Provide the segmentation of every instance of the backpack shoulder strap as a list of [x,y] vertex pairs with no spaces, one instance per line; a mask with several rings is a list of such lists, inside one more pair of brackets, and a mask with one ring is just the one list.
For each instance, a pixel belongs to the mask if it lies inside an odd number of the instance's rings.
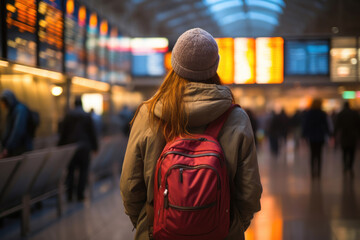
[[219,133],[227,119],[230,114],[235,107],[241,107],[237,104],[232,104],[226,112],[225,112],[219,117],[209,124],[204,133],[204,134],[209,135],[217,139]]

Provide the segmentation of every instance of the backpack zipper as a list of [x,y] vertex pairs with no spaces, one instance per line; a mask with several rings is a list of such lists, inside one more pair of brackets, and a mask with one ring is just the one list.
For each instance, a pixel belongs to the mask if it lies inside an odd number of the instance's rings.
[[159,165],[158,174],[158,188],[160,188],[161,178],[161,166],[164,159],[167,155],[172,154],[182,155],[183,156],[192,158],[199,157],[210,156],[214,156],[218,158],[221,166],[222,166],[221,156],[218,154],[214,153],[210,153],[194,154],[186,154],[182,152],[174,151],[168,151],[170,152],[166,152],[161,158],[160,167]]
[[217,187],[219,191],[221,188],[221,182],[220,175],[218,172],[214,167],[204,164],[194,166],[190,166],[181,164],[175,164],[168,169],[165,175],[165,181],[164,200],[164,208],[166,208],[166,209],[170,206],[170,207],[175,205],[170,205],[168,200],[168,192],[169,194],[168,187],[167,178],[169,174],[170,170],[177,168],[184,169],[192,169],[207,168],[212,170],[216,173],[217,177]]

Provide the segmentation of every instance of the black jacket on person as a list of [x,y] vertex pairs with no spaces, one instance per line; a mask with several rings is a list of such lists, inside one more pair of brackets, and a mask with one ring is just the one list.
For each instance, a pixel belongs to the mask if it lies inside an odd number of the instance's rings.
[[33,150],[33,138],[28,131],[28,127],[29,109],[25,105],[18,101],[15,95],[9,90],[5,90],[0,97],[7,102],[8,108],[8,113],[6,119],[6,127],[4,133],[2,137],[2,147],[8,151],[8,156],[12,156],[19,155],[25,152]]
[[338,114],[337,119],[335,125],[335,134],[339,134],[340,140],[341,145],[344,147],[355,147],[360,131],[360,118],[358,113],[348,107],[346,107]]
[[311,109],[305,114],[304,121],[303,132],[303,136],[311,142],[322,143],[326,142],[325,141],[326,136],[330,134],[330,132],[326,113],[320,109]]
[[81,147],[86,148],[90,150],[96,151],[98,147],[98,143],[94,124],[90,114],[85,112],[81,107],[77,107],[74,109],[69,111],[66,115],[61,125],[60,130],[60,136],[58,145],[62,145],[74,143],[78,143]]

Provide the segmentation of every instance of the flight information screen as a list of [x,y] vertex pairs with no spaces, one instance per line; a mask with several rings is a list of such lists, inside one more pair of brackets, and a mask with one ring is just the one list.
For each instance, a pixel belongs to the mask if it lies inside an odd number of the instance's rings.
[[235,73],[234,80],[236,84],[250,84],[255,83],[255,38],[235,38],[234,51],[234,57]]
[[165,54],[168,49],[168,40],[165,38],[133,38],[131,40],[132,62],[131,67],[131,71],[133,76],[163,76],[166,72],[164,61]]
[[283,47],[284,42],[283,38],[279,37],[275,37],[271,38],[262,37],[256,39],[256,83],[265,84],[282,83],[284,78],[283,74],[284,62]]
[[6,0],[6,9],[7,13],[6,17],[7,29],[7,44],[8,60],[15,61],[21,63],[36,66],[36,17],[37,13],[36,4],[36,0]]
[[98,49],[99,31],[99,27],[98,18],[97,14],[93,12],[89,14],[87,25],[87,38],[86,42],[87,60],[87,77],[94,80],[99,80],[98,54]]
[[329,75],[329,40],[286,40],[285,43],[285,75]]
[[217,71],[222,83],[225,84],[230,84],[234,83],[234,39],[232,38],[217,38],[215,39],[218,45],[220,58],[219,65]]
[[38,32],[39,40],[39,66],[45,68],[56,71],[62,72],[62,62],[63,56],[62,52],[63,42],[62,38],[63,30],[63,23],[62,4],[62,0],[40,0],[38,8],[38,20],[39,28]]
[[76,76],[85,77],[85,47],[86,25],[86,10],[85,6],[80,6],[76,1],[72,0],[66,0],[65,23],[65,70],[67,74]]

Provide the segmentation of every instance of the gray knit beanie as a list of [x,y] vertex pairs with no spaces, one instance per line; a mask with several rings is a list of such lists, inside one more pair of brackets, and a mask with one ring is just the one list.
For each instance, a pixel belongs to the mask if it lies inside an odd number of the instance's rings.
[[180,36],[175,44],[172,52],[171,61],[172,66],[175,72],[180,76],[186,79],[196,81],[200,81],[208,79],[215,75],[218,67],[219,62],[218,47],[216,42],[214,38],[209,33],[204,30],[200,28],[195,28],[187,31]]

